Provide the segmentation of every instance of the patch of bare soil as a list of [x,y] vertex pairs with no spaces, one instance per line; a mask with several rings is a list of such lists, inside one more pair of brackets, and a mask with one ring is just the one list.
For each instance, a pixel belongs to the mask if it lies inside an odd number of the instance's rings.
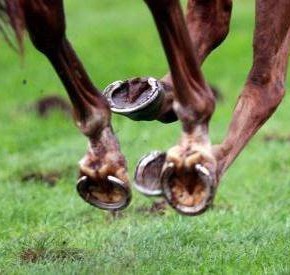
[[61,173],[59,172],[52,172],[44,173],[40,172],[36,172],[34,173],[28,173],[22,176],[21,181],[25,183],[33,181],[38,181],[48,185],[48,186],[53,187],[54,187],[61,177]]
[[85,256],[84,250],[72,248],[49,249],[48,250],[44,249],[33,249],[29,248],[24,250],[20,253],[20,259],[22,263],[35,263],[40,262],[45,260],[54,261],[62,260],[71,261],[79,261],[84,260]]
[[56,95],[50,95],[52,96],[47,96],[39,99],[33,104],[33,108],[37,113],[40,117],[46,118],[54,111],[59,111],[65,114],[70,116],[72,112],[71,105],[65,100],[61,97]]
[[273,141],[282,143],[286,143],[290,142],[290,136],[286,136],[275,134],[268,134],[270,135],[265,135],[264,138],[264,142],[271,142]]
[[166,200],[161,200],[153,202],[151,206],[149,207],[145,207],[145,206],[137,208],[137,212],[145,214],[154,215],[164,215],[168,204],[167,204]]

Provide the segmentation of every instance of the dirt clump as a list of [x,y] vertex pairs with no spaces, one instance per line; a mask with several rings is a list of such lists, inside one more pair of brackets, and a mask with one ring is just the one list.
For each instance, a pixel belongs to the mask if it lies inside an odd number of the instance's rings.
[[57,183],[60,180],[61,176],[60,172],[50,172],[46,173],[38,172],[30,172],[32,173],[28,173],[22,176],[21,181],[25,183],[33,181],[34,183],[35,181],[40,182],[46,184],[51,187],[54,187]]
[[286,143],[290,142],[290,136],[286,136],[274,134],[268,134],[270,135],[265,135],[264,138],[264,142],[270,142],[274,141],[275,142]]
[[61,97],[56,95],[52,95],[50,96],[42,97],[33,104],[33,108],[37,113],[40,117],[46,118],[54,111],[59,111],[65,114],[70,116],[72,114],[72,110],[70,104],[65,100]]
[[85,256],[85,254],[83,250],[74,248],[70,248],[48,249],[33,249],[29,248],[24,250],[20,253],[20,260],[24,263],[35,263],[43,261],[56,261],[60,260],[65,261],[63,260],[70,261],[79,261],[84,260]]

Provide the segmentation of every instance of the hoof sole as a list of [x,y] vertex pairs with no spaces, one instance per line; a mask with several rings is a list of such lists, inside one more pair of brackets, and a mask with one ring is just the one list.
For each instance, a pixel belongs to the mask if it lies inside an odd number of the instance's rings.
[[163,101],[164,95],[164,90],[162,84],[157,80],[153,78],[137,78],[124,81],[117,81],[113,83],[106,87],[104,91],[104,95],[107,99],[110,105],[112,112],[125,116],[133,120],[138,121],[142,120],[147,121],[154,120],[157,116]]
[[194,216],[199,215],[206,211],[212,203],[215,194],[214,181],[207,168],[200,164],[195,165],[194,171],[187,172],[181,176],[177,176],[175,166],[172,162],[168,164],[166,164],[162,172],[161,181],[164,196],[168,202],[175,210],[181,214],[190,216]]
[[124,184],[124,182],[117,178],[112,176],[108,176],[106,182],[97,182],[93,180],[86,176],[82,176],[78,181],[77,186],[77,190],[80,196],[88,203],[95,207],[105,210],[121,210],[125,208],[130,204],[131,198],[131,192],[129,188]]

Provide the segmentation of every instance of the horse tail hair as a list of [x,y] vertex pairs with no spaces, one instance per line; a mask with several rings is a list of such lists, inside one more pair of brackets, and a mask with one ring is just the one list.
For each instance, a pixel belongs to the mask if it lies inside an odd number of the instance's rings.
[[[4,37],[4,38],[9,45],[18,52],[23,53],[23,38],[25,27],[25,22],[20,0],[0,0],[0,31]],[[11,37],[11,29],[14,34],[16,39],[16,46]]]

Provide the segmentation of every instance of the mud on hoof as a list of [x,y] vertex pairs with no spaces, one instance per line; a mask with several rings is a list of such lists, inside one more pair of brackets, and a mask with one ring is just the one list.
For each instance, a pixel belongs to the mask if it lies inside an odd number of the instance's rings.
[[140,160],[138,164],[135,172],[134,183],[135,188],[141,193],[147,196],[160,196],[163,192],[162,187],[160,181],[161,172],[166,158],[166,153],[155,151],[145,156]]
[[135,78],[124,81],[117,81],[111,84],[104,90],[104,94],[108,101],[110,105],[112,111],[117,114],[123,115],[133,120],[138,121],[143,120],[148,121],[156,119],[158,115],[163,101],[164,95],[164,90],[163,86],[160,81],[153,78]]
[[119,144],[113,132],[111,127],[106,127],[101,132],[99,137],[90,139],[88,150],[83,158],[79,161],[80,169],[79,179],[77,185],[77,190],[83,199],[90,204],[104,210],[121,210],[127,207],[131,200],[131,193],[128,174],[127,173],[127,166],[125,157],[121,153]]
[[131,198],[131,191],[123,181],[117,178],[112,176],[108,176],[106,180],[102,181],[96,181],[87,176],[82,176],[79,180],[77,184],[77,190],[79,194],[85,201],[94,206],[104,210],[121,210],[125,208],[130,204]]
[[164,196],[168,203],[179,213],[185,215],[193,216],[201,214],[206,211],[213,201],[215,193],[215,175],[203,164],[209,159],[199,152],[195,152],[187,157],[179,157],[178,160],[171,161],[170,155],[161,152],[155,151],[143,157],[139,162],[136,168],[134,186],[139,192],[147,196]]
[[175,210],[184,215],[194,216],[199,215],[206,211],[213,201],[215,193],[215,182],[214,178],[210,173],[208,169],[201,164],[197,164],[189,170],[185,170],[181,172],[178,170],[173,162],[170,162],[165,164],[162,172],[161,181],[164,196],[168,202]]
[[208,207],[212,204],[214,198],[216,187],[216,161],[212,153],[210,146],[205,144],[199,144],[186,137],[180,144],[171,148],[167,153],[166,161],[163,167],[161,178],[161,182],[164,196],[172,207],[180,213],[186,215],[193,216],[201,214],[206,211]]

